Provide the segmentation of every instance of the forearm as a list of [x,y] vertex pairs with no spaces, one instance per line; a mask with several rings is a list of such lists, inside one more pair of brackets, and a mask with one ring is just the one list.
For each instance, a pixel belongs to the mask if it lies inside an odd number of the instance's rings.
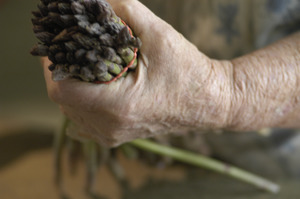
[[272,45],[236,59],[232,60],[233,68],[233,95],[229,120],[229,129],[238,130],[252,130],[264,127],[286,127],[291,128],[300,127],[300,51],[300,33],[297,33]]

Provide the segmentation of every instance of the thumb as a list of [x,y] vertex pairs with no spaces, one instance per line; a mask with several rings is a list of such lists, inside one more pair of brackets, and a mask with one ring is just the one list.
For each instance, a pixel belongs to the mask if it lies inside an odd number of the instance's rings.
[[110,3],[114,10],[117,15],[124,21],[125,21],[134,32],[137,36],[142,37],[143,34],[145,34],[153,28],[159,18],[145,6],[137,0],[106,0]]

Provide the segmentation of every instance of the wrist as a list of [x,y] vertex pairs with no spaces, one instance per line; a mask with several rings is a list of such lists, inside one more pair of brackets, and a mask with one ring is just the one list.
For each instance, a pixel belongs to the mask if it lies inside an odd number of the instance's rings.
[[[233,69],[231,61],[221,60],[216,60],[205,57],[205,61],[208,68],[205,78],[198,78],[196,77],[190,81],[190,87],[191,89],[187,89],[188,91],[189,100],[185,105],[187,108],[189,124],[193,129],[220,129],[227,128],[231,123],[233,114],[232,113],[232,101],[234,97],[233,86]],[[203,66],[198,66],[199,71],[203,69]],[[203,60],[203,56],[201,59]]]

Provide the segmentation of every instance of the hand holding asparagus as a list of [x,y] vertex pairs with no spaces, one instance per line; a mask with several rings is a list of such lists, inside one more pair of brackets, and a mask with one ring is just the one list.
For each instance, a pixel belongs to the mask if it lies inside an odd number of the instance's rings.
[[[214,72],[210,74],[213,61],[204,55],[172,27],[154,14],[137,0],[110,0],[109,2],[118,16],[127,23],[134,33],[143,43],[139,51],[136,70],[129,72],[125,78],[121,78],[107,85],[100,85],[86,82],[73,78],[68,78],[62,81],[54,82],[47,67],[52,64],[49,60],[44,59],[45,74],[49,96],[57,103],[61,105],[62,112],[82,129],[75,136],[90,138],[105,145],[114,146],[134,139],[148,137],[168,133],[184,133],[193,128],[222,127],[226,124],[226,117],[230,101],[228,91],[230,86],[226,74],[227,68],[214,62]],[[132,53],[115,51],[119,54],[128,54]],[[218,76],[222,76],[224,81],[219,81]],[[89,56],[93,59],[93,52]],[[104,39],[107,43],[111,41]],[[216,75],[216,71],[221,72]],[[126,51],[125,47],[122,51]],[[123,57],[123,61],[127,60]]]

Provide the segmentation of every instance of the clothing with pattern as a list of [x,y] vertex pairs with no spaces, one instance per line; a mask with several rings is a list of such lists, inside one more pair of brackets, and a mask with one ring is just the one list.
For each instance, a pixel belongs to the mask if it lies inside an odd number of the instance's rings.
[[222,59],[230,59],[244,54],[267,45],[300,29],[300,0],[183,0],[140,0],[156,14],[169,23],[189,40],[197,46],[200,51],[213,58]]

